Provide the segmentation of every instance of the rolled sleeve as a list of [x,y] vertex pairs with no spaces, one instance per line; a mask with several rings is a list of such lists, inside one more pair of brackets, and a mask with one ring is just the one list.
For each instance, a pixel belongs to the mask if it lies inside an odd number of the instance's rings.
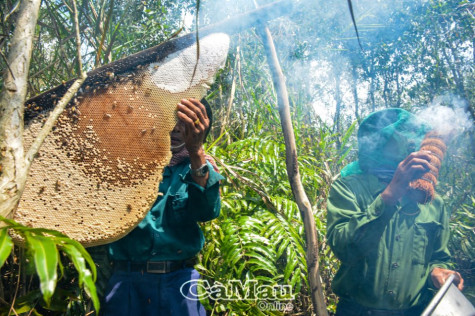
[[206,187],[202,187],[193,180],[189,171],[184,177],[183,180],[188,186],[189,201],[188,202],[188,211],[193,220],[200,222],[208,221],[218,217],[220,212],[220,205],[221,207],[219,191],[220,181],[225,178],[215,171],[214,167],[207,161],[209,169],[209,175]]
[[397,208],[394,206],[390,206],[386,205],[382,199],[381,195],[378,195],[372,204],[369,205],[367,212],[369,221],[374,220],[381,217],[383,218],[387,216],[391,217],[394,212]]

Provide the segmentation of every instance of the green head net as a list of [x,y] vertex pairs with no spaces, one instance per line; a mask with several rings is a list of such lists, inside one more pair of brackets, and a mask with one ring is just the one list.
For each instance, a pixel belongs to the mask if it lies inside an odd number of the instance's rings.
[[419,149],[422,140],[430,127],[412,114],[405,110],[397,108],[391,108],[378,111],[372,113],[363,120],[358,131],[358,160],[346,166],[341,172],[342,177],[360,173],[373,173],[379,176],[386,176],[391,178],[399,163],[407,157],[410,153]]

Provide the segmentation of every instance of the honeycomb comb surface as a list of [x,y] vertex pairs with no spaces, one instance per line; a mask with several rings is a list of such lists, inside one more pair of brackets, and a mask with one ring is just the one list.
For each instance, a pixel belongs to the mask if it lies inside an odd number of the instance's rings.
[[[217,33],[210,35],[200,40],[200,58],[196,62],[196,45],[189,46],[182,50],[174,52],[159,62],[142,65],[132,71],[119,74],[111,74],[108,82],[98,85],[84,86],[60,117],[32,165],[26,187],[14,218],[18,222],[33,227],[49,228],[61,231],[86,246],[92,246],[107,243],[118,239],[128,233],[143,219],[155,200],[163,168],[168,164],[170,157],[170,132],[176,123],[176,104],[183,98],[202,98],[217,72],[224,64],[229,43],[227,35]],[[48,111],[40,109],[25,128],[25,147],[30,145],[45,121]],[[177,74],[178,79],[170,74]]]

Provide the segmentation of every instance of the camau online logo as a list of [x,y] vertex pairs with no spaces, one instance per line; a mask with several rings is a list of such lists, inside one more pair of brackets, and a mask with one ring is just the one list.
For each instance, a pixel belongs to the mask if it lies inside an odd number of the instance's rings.
[[182,295],[187,298],[193,300],[197,300],[209,298],[216,301],[221,300],[255,300],[278,301],[286,301],[294,299],[295,295],[292,290],[291,285],[258,285],[258,280],[248,280],[243,283],[241,280],[230,280],[225,284],[218,282],[214,282],[212,285],[208,280],[196,279],[185,282],[180,289]]

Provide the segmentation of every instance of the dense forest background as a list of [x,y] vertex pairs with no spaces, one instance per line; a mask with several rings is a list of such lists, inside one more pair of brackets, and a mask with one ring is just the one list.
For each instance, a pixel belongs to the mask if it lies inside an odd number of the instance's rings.
[[[359,121],[372,111],[389,107],[403,108],[415,113],[429,106],[441,105],[452,109],[472,125],[475,117],[475,2],[450,0],[390,1],[352,1],[359,40],[356,35],[347,1],[309,1],[294,1],[292,10],[267,24],[273,36],[288,88],[302,182],[311,203],[319,237],[320,270],[328,311],[334,311],[337,300],[329,286],[339,263],[325,243],[326,194],[342,167],[356,158],[356,132]],[[302,220],[290,188],[285,165],[285,149],[274,87],[259,31],[265,24],[233,35],[227,65],[218,75],[207,97],[215,112],[211,138],[206,145],[207,152],[215,158],[225,179],[222,186],[222,213],[218,219],[203,225],[207,241],[197,268],[206,280],[225,283],[229,280],[257,280],[263,284],[289,284],[297,295],[290,314],[311,314],[312,310],[305,257],[305,237]],[[87,71],[155,45],[171,37],[185,34],[200,26],[209,25],[255,8],[255,2],[246,0],[156,1],[144,0],[77,0],[83,68]],[[475,160],[474,128],[467,126],[450,144],[439,180],[438,191],[446,200],[450,210],[452,235],[450,243],[454,266],[465,278],[465,295],[475,303]],[[28,96],[32,97],[79,75],[71,0],[43,0],[37,25],[28,83]],[[55,293],[56,300],[48,307],[42,302],[35,277],[30,275],[23,250],[16,248],[3,267],[0,285],[0,310],[7,314],[22,313],[53,315],[84,315],[93,309],[91,303],[77,285],[76,273],[66,265]],[[7,71],[6,58],[18,14],[18,1],[0,0],[0,69]],[[203,302],[212,315],[262,315],[257,301],[208,301]],[[98,258],[99,275],[107,273],[105,264]],[[103,287],[99,277],[98,292]],[[258,1],[262,6],[270,1]],[[448,126],[459,122],[447,121]]]

